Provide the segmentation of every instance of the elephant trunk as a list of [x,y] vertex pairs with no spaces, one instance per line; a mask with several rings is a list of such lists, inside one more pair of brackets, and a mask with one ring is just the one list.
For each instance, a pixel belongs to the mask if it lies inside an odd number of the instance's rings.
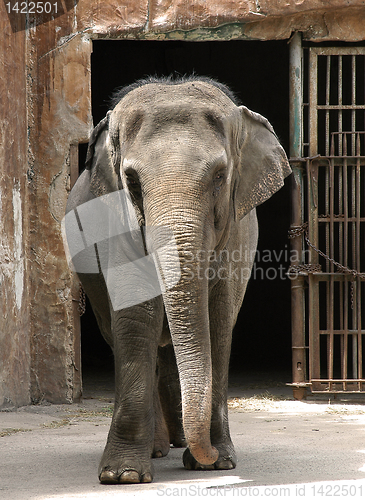
[[[198,462],[204,465],[213,464],[218,458],[218,452],[211,444],[210,435],[212,400],[212,368],[209,323],[208,306],[208,285],[205,271],[207,264],[197,259],[198,250],[203,249],[207,244],[204,235],[204,222],[197,217],[193,218],[191,210],[187,212],[180,207],[173,210],[166,215],[166,210],[156,211],[160,215],[156,217],[148,217],[150,224],[156,226],[167,226],[172,230],[179,257],[181,277],[176,285],[162,293],[176,358],[181,388],[183,424],[185,436],[191,453]],[[168,251],[165,257],[165,269],[169,264]],[[189,256],[187,264],[185,256]]]
[[195,288],[196,284],[192,282],[188,283],[183,275],[178,285],[174,289],[164,293],[164,301],[176,357],[181,387],[183,424],[186,439],[191,453],[198,462],[204,465],[213,464],[218,458],[218,451],[211,445],[210,438],[211,412],[212,402],[212,370],[207,299],[205,290],[200,287]]

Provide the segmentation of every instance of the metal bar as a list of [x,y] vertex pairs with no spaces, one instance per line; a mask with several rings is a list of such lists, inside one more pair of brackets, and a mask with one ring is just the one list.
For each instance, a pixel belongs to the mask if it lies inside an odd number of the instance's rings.
[[318,70],[318,64],[317,55],[314,50],[311,49],[309,53],[309,156],[311,157],[317,155],[318,151],[317,140],[318,142],[318,108],[318,92],[317,88]]
[[364,105],[357,105],[359,104],[353,105],[348,105],[344,104],[338,105],[340,104],[334,105],[322,105],[318,104],[317,107],[318,110],[354,110],[352,109],[358,110],[362,110],[364,109]]
[[359,271],[361,268],[361,222],[361,176],[360,163],[357,159],[356,168],[356,226],[356,267]]
[[[357,336],[358,360],[357,376],[362,378],[362,350],[361,319],[361,283],[357,276],[354,285],[354,306],[357,322],[358,333]],[[361,205],[361,183],[360,166],[359,161],[357,161],[356,168],[356,208],[356,247],[355,251],[356,255],[356,267],[359,271],[361,268],[361,249],[360,245],[361,231],[360,215]]]
[[[336,258],[334,250],[335,241],[334,243],[334,167],[333,160],[330,160],[328,168],[329,172],[329,212],[326,212],[330,214],[329,229],[330,238],[329,245],[329,254],[332,258]],[[330,272],[334,272],[334,266],[331,262],[330,268]]]
[[[342,132],[331,132],[331,135],[350,134],[361,135],[365,135],[365,131],[344,131]],[[360,109],[365,109],[365,105],[360,107],[362,108]],[[356,154],[352,156],[359,156]]]
[[[327,107],[330,103],[330,83],[331,61],[331,56],[327,56],[326,61],[327,65],[326,70],[326,105]],[[329,134],[327,133],[329,130],[329,109],[326,109],[326,113],[325,128],[326,132],[325,137],[325,147],[326,155],[329,155]],[[331,143],[331,150],[332,152],[332,147],[333,145]],[[330,154],[335,154],[334,151]]]
[[[328,222],[330,219],[330,217],[326,217],[321,214],[323,216],[319,216],[318,218],[318,222]],[[344,221],[344,215],[340,216],[336,214],[336,220],[339,222],[343,223]],[[347,220],[349,222],[356,222],[358,219],[355,217],[348,217]],[[365,222],[365,217],[361,217],[359,221],[361,222]]]
[[[347,391],[336,390],[338,389],[330,391],[328,390],[311,390],[311,393],[315,395],[316,394],[320,395],[324,394],[328,395],[329,394],[362,394],[363,392],[362,390],[361,392],[357,390],[356,391],[346,390]],[[360,382],[363,383],[363,381]]]
[[[343,330],[344,345],[343,360],[344,360],[343,375],[344,379],[348,377],[348,280],[342,282],[341,287],[341,298],[342,322],[341,326]],[[345,159],[341,170],[343,182],[343,213],[344,217],[343,226],[343,254],[342,258],[345,266],[348,261],[347,253],[348,253],[347,245],[348,237],[348,194],[347,171],[347,163]],[[344,384],[344,389],[346,388],[346,384]]]
[[[357,330],[350,329],[348,330],[343,329],[345,330],[338,329],[340,330],[336,330],[336,333],[346,335],[344,334],[355,335],[359,332],[358,328]],[[322,329],[324,330],[319,330],[319,334],[322,335],[329,335],[331,331],[332,330]],[[363,328],[360,332],[361,334],[365,334],[365,330]]]
[[[315,158],[316,160],[319,165],[323,165],[324,161],[326,161],[333,158],[335,166],[336,165],[343,165],[343,159],[346,158],[351,161],[355,161],[358,157],[357,156],[352,157],[350,156],[345,156],[347,157],[341,156],[324,156],[318,155],[314,157],[311,159]],[[365,156],[360,156],[359,158],[362,160],[362,165],[365,159]],[[302,160],[304,161],[307,159],[305,158]]]
[[360,165],[359,159],[361,152],[361,147],[360,132],[357,132],[356,135],[356,149],[357,165],[361,166]]
[[[362,316],[361,318],[362,310],[362,301],[361,282],[358,277],[357,282],[357,302],[358,324],[358,345],[359,365],[358,374],[359,378],[363,378],[363,353],[362,332],[361,328],[362,324]],[[360,389],[362,389],[362,383],[360,383]]]
[[344,196],[344,207],[343,205],[344,211],[343,210],[344,220],[344,258],[344,266],[348,266],[348,244],[347,246],[348,238],[348,226],[349,222],[348,217],[348,184],[347,169],[347,165],[345,161],[343,164],[343,178],[344,184],[343,188]]
[[336,383],[345,382],[349,382],[353,383],[356,382],[365,382],[365,379],[350,379],[352,380],[346,379],[333,379],[317,378],[319,379],[313,378],[312,381],[317,382],[322,382],[326,383],[331,382]]
[[[356,183],[356,166],[351,166],[351,185],[352,189],[351,191],[352,195],[351,206],[352,216],[356,217],[357,213],[356,204],[357,200]],[[354,334],[352,338],[353,346],[353,378],[358,378],[358,335]],[[357,261],[356,250],[357,246],[356,244],[357,234],[356,236],[357,228],[357,222],[352,222],[352,265],[356,266]],[[352,318],[352,326],[353,330],[357,330],[357,309],[352,302],[351,306]],[[352,301],[356,298],[356,286],[357,284],[355,279],[351,286],[353,287],[352,294]]]
[[[310,274],[319,275],[317,276],[322,277],[323,281],[329,281],[331,278],[332,276],[335,280],[337,279],[338,280],[345,276],[347,276],[347,274],[345,275],[341,273],[337,272],[333,273],[328,273],[321,271],[316,272],[312,272],[308,273],[307,271],[300,271],[306,274],[304,275]],[[352,279],[352,275],[348,276]]]
[[[344,205],[343,201],[344,197],[343,180],[343,169],[340,167],[338,167],[338,214],[343,216]],[[344,236],[344,230],[342,217],[337,217],[338,228],[339,248],[339,262],[342,263],[344,262],[344,247],[345,243]]]
[[[307,380],[305,336],[305,277],[299,276],[291,281],[291,300],[292,316],[291,320],[292,334],[292,369],[293,383],[301,383]],[[292,165],[292,207],[291,221],[293,226],[301,226],[303,222],[303,171],[300,167]],[[297,260],[291,260],[291,265],[299,265],[303,263],[302,244],[302,238],[293,238],[291,242],[293,253]]]
[[[333,224],[334,204],[333,181],[333,173],[332,162],[331,160],[326,168],[326,213],[330,215],[330,221],[326,225],[326,251],[333,259]],[[327,335],[327,371],[329,379],[333,379],[333,351],[334,347],[333,330],[333,280],[326,283],[327,327],[329,330],[329,335]],[[329,106],[332,91],[330,74],[331,70],[331,55],[327,55],[326,105]],[[329,110],[327,107],[326,114],[325,136],[326,146],[326,153],[328,156],[329,150],[330,123],[329,116]],[[332,262],[329,266],[327,261],[326,266],[327,271],[331,272],[335,271]],[[336,154],[334,141],[331,141],[331,154]],[[337,104],[343,104],[339,99]],[[340,148],[337,153],[340,154]]]
[[318,304],[319,300],[319,292],[318,281],[313,275],[309,275],[309,284],[311,293],[309,293],[309,326],[310,330],[309,343],[310,365],[309,364],[310,374],[310,382],[314,379],[318,380],[320,377],[320,345]]
[[[330,195],[330,186],[331,180],[330,176],[331,174],[327,164],[325,167],[325,211],[331,221],[331,217],[330,210],[331,212]],[[330,245],[330,234],[329,230],[328,217],[325,226],[325,233],[326,255],[330,255],[331,250]],[[330,268],[328,262],[326,262],[326,272],[333,272],[333,269]],[[334,147],[333,145],[330,147]],[[327,295],[328,298],[328,292]]]
[[365,55],[365,47],[314,47],[310,49],[317,55],[353,55],[351,54],[358,55]]
[[[348,344],[348,340],[347,336],[341,335],[340,339],[341,353],[341,376],[345,379],[347,376],[347,360]],[[343,171],[341,167],[338,167],[338,210],[339,214],[343,214],[343,200],[344,196],[343,183]],[[344,245],[345,245],[343,224],[342,220],[338,220],[339,255],[339,262],[343,264],[344,254]],[[343,329],[344,321],[343,307],[344,293],[344,281],[338,282],[339,292],[339,323],[340,329]],[[343,385],[343,390],[347,389],[345,382]]]
[[[318,247],[318,169],[319,169],[318,165],[315,161],[307,160],[307,173],[308,195],[308,237],[315,247]],[[318,253],[311,248],[310,251],[310,264],[318,264]]]
[[[348,336],[346,335],[341,335],[342,344],[342,349],[343,349],[341,354],[342,356],[342,378],[347,379],[347,363],[348,343]],[[345,388],[345,384],[343,388],[344,390]],[[342,302],[342,306],[343,308],[343,304]]]
[[[330,309],[329,313],[330,319],[330,325],[329,330],[330,332],[327,338],[327,347],[328,351],[327,352],[328,359],[327,363],[328,375],[329,379],[333,379],[334,373],[333,369],[334,361],[334,344],[333,321],[333,299],[330,303]],[[329,285],[330,287],[329,294],[332,299],[333,295],[333,280],[330,280]]]
[[289,86],[290,98],[289,102],[290,110],[289,118],[290,138],[290,156],[296,158],[302,157],[302,118],[303,102],[302,79],[302,47],[301,34],[298,32],[292,36],[290,43],[289,66]]
[[[356,106],[356,56],[352,55],[351,61],[352,65],[352,96],[351,98],[352,106]],[[356,111],[354,108],[351,113],[352,127],[352,131],[356,131]],[[355,154],[355,145],[356,137],[351,137],[352,148],[351,148],[353,157]]]
[[[290,111],[289,121],[290,131],[290,156],[296,158],[302,157],[303,127],[303,121],[302,117],[303,111],[302,66],[302,43],[300,32],[293,34],[290,44],[289,67],[289,81],[290,97],[289,101]],[[292,375],[293,383],[304,383],[307,379],[305,336],[305,277],[300,276],[291,281],[292,339]],[[291,225],[300,227],[303,223],[304,193],[303,177],[304,171],[302,162],[292,162],[292,166],[291,213]],[[295,238],[290,241],[293,254],[298,260],[290,262],[293,266],[303,264],[303,238]]]
[[[361,181],[363,181],[364,187],[363,197],[365,194],[365,182],[364,169],[361,173],[361,163],[359,157],[357,160],[357,207],[358,229],[357,252],[357,269],[361,270],[362,266],[361,243],[361,239],[365,240],[365,234],[361,234]],[[363,358],[362,325],[363,300],[362,295],[362,285],[361,280],[357,277],[357,291],[356,300],[358,319],[358,324],[359,366],[358,375],[361,379],[363,376]],[[360,156],[361,150],[360,134],[357,134],[356,149],[356,153]],[[362,382],[359,382],[359,387],[361,391],[363,389]]]
[[[342,106],[342,55],[339,55],[338,58],[338,103],[341,108]],[[342,109],[338,109],[338,132],[342,132],[343,128],[342,127],[343,120]],[[339,135],[339,145],[338,154],[342,156],[342,140],[341,142],[342,137],[343,136]]]
[[334,138],[335,138],[334,134],[331,134],[331,140],[330,151],[330,155],[328,156],[332,157],[335,157],[335,145]]
[[[332,277],[328,283],[327,281],[327,304],[328,326],[330,333],[327,338],[328,346],[328,359],[327,363],[328,371],[328,376],[331,380],[333,378],[334,348],[334,336],[333,332],[334,328],[334,283]],[[330,222],[326,225],[329,230],[329,255],[334,259],[334,184],[334,172],[333,161],[331,160],[326,170],[328,171],[329,175],[329,206]],[[332,262],[329,268],[330,272],[334,272],[334,266]],[[328,129],[325,134],[328,135]]]

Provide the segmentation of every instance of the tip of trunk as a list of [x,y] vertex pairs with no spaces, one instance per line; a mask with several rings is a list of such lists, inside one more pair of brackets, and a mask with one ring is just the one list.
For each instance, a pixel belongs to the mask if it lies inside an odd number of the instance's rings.
[[193,456],[200,464],[205,465],[212,465],[218,460],[219,454],[218,450],[214,446],[210,446],[206,448],[203,448],[197,445],[193,446],[189,444],[189,448]]

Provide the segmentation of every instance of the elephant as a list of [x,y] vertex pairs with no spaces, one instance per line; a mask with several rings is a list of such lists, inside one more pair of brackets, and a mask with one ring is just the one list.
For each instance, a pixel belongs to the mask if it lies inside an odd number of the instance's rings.
[[[232,334],[250,276],[258,239],[258,226],[255,207],[264,202],[283,186],[284,180],[291,172],[285,152],[268,120],[242,105],[228,87],[210,78],[193,75],[184,77],[145,78],[117,91],[107,115],[91,133],[84,170],[71,190],[66,207],[65,225],[70,259],[88,297],[102,334],[113,350],[115,370],[115,406],[106,445],[99,466],[100,483],[143,483],[153,481],[152,459],[167,455],[171,446],[184,447],[183,464],[189,470],[233,469],[236,465],[236,454],[230,435],[227,404],[228,374]],[[126,263],[132,265],[135,260],[141,264],[136,275],[128,273]]]

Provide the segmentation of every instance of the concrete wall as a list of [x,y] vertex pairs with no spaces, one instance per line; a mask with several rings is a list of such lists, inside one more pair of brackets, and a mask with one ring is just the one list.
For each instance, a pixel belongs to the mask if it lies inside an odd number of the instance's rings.
[[28,96],[31,123],[29,141],[31,161],[28,185],[31,210],[29,268],[31,303],[31,397],[35,402],[44,399],[54,402],[72,401],[80,396],[81,384],[80,377],[81,373],[79,339],[76,334],[78,289],[77,281],[71,275],[66,263],[60,229],[70,186],[70,171],[77,168],[77,153],[73,154],[77,143],[87,141],[92,126],[90,88],[90,57],[92,46],[91,39],[69,38],[66,43],[59,43],[62,34],[66,37],[73,24],[73,11],[57,19],[57,26],[50,27],[48,23],[38,26],[36,30],[29,32],[30,54],[29,58],[30,86]]
[[28,245],[29,235],[26,171],[27,173],[26,82],[26,35],[24,31],[12,34],[5,15],[0,20],[0,31],[3,35],[0,40],[0,249],[0,406],[9,406],[29,403],[30,369],[30,332],[29,309],[29,290],[26,277],[28,270],[26,257]]
[[0,141],[0,275],[1,297],[0,336],[0,406],[16,406],[44,400],[55,402],[70,402],[78,398],[81,392],[81,373],[77,310],[78,282],[69,271],[64,256],[60,227],[70,186],[70,173],[77,168],[76,143],[87,141],[92,126],[90,76],[90,59],[93,38],[206,40],[257,39],[288,39],[293,31],[301,30],[305,39],[358,41],[364,38],[365,8],[361,0],[348,0],[345,9],[343,0],[328,0],[324,10],[322,0],[269,0],[195,0],[187,3],[181,0],[115,0],[99,1],[62,1],[68,10],[52,19],[48,16],[25,19],[18,14],[7,15],[4,3],[0,4]]

